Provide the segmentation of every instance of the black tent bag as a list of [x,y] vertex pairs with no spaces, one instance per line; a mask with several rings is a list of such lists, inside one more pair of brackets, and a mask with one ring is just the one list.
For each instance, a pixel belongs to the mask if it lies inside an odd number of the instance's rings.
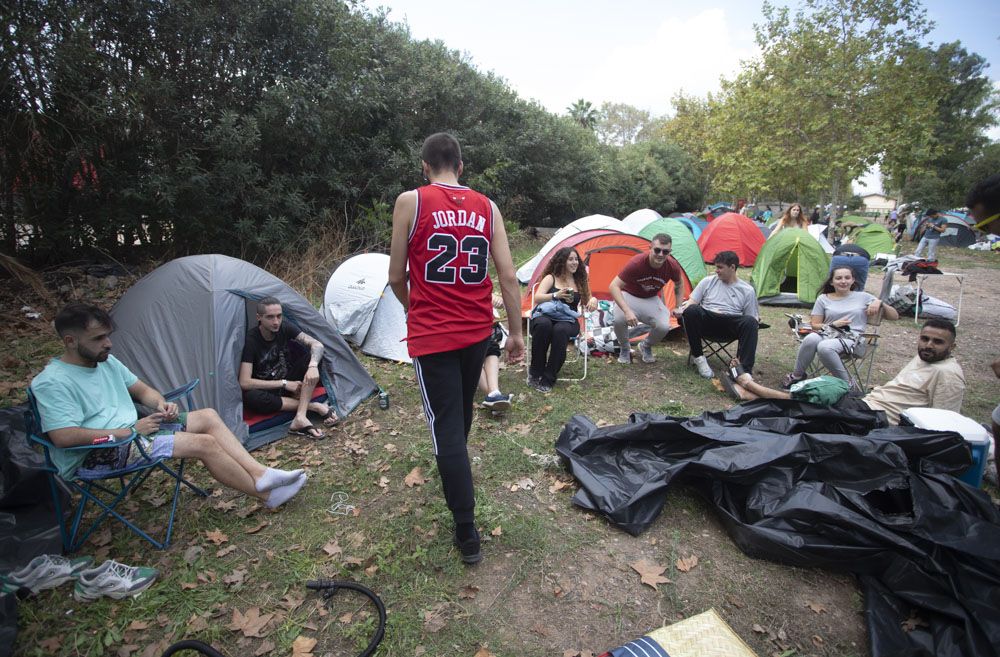
[[971,463],[969,448],[959,434],[888,426],[884,415],[850,403],[833,409],[784,400],[757,400],[723,412],[707,412],[693,419],[634,413],[625,425],[599,428],[585,416],[574,416],[562,430],[555,448],[581,485],[573,502],[607,517],[613,523],[634,536],[645,530],[661,511],[668,486],[676,480],[692,486],[714,506],[734,541],[749,555],[802,567],[817,566],[858,575],[866,602],[866,618],[874,657],[913,655],[1000,657],[1000,514],[986,494],[956,479]]

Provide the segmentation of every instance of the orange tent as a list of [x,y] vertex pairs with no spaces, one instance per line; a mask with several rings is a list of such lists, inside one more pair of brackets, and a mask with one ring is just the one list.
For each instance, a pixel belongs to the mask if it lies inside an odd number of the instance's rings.
[[[648,252],[650,241],[645,238],[608,229],[581,232],[568,237],[556,246],[539,262],[522,298],[522,316],[527,317],[531,312],[532,292],[542,278],[542,273],[556,251],[564,247],[573,246],[580,255],[583,263],[587,268],[592,296],[600,300],[613,301],[609,292],[610,284],[627,262],[637,254]],[[676,307],[673,282],[668,282],[663,291],[663,297],[668,308]],[[691,284],[682,268],[683,293],[685,297],[690,294]],[[676,329],[677,321],[671,316],[671,327]]]
[[712,263],[718,251],[734,251],[739,257],[741,266],[753,266],[757,256],[765,241],[763,234],[756,224],[744,215],[728,212],[710,222],[698,239],[698,244],[705,262]]

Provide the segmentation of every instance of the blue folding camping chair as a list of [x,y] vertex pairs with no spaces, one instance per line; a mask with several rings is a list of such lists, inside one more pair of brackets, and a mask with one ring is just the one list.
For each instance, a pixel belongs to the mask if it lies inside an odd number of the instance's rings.
[[[184,460],[180,458],[175,469],[166,464],[164,458],[150,459],[139,436],[134,431],[128,438],[110,443],[67,448],[76,451],[133,449],[137,450],[140,457],[119,468],[96,471],[77,472],[72,479],[60,477],[49,452],[57,447],[42,433],[36,398],[28,388],[29,410],[25,411],[26,434],[29,441],[42,447],[55,510],[65,552],[74,552],[82,546],[90,535],[111,516],[160,550],[169,547],[181,485],[185,485],[198,495],[204,497],[208,494],[183,477]],[[122,502],[145,482],[149,475],[159,470],[174,480],[173,492],[166,531],[162,540],[157,540],[119,511]],[[191,393],[199,383],[197,379],[163,395],[169,402],[184,397],[187,410],[191,410],[193,402]],[[60,483],[80,496],[75,508],[64,509],[58,489]],[[95,518],[83,529],[85,511],[91,504],[101,509]]]

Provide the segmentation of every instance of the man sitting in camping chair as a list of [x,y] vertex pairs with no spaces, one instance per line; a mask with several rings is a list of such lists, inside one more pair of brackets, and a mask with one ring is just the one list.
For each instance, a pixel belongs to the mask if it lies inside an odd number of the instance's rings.
[[[257,303],[257,326],[248,330],[243,349],[239,374],[239,383],[243,392],[243,402],[246,407],[257,413],[272,414],[282,411],[294,411],[295,415],[289,429],[289,433],[320,439],[323,434],[307,417],[307,411],[313,411],[322,417],[326,426],[334,426],[338,421],[336,414],[327,404],[312,401],[313,392],[320,380],[319,366],[324,350],[322,343],[283,320],[281,301],[274,297],[266,297]],[[308,362],[305,357],[296,358],[291,349],[290,341],[295,341],[309,349]]]
[[[55,316],[54,325],[65,349],[62,356],[53,359],[32,382],[30,388],[37,404],[41,427],[55,447],[49,454],[61,477],[71,479],[79,469],[96,470],[115,468],[142,456],[130,452],[131,443],[119,449],[70,450],[66,448],[112,442],[130,437],[134,432],[143,437],[149,458],[193,458],[202,462],[218,482],[264,501],[267,507],[274,508],[288,501],[300,491],[307,478],[302,470],[286,471],[266,467],[254,460],[212,408],[180,413],[176,403],[167,402],[159,392],[140,380],[111,354],[113,321],[107,312],[92,305],[72,302]],[[134,401],[156,411],[139,419]]]
[[726,341],[738,340],[737,356],[745,372],[752,372],[755,360],[760,323],[756,292],[752,286],[738,278],[739,257],[734,251],[720,251],[714,259],[716,274],[702,279],[691,293],[689,300],[673,315],[682,317],[693,363],[701,376],[711,379],[714,375],[703,352],[703,338]]
[[924,323],[917,340],[917,353],[895,377],[885,384],[874,388],[866,396],[849,395],[849,384],[842,379],[830,376],[817,377],[793,384],[789,391],[773,389],[760,385],[734,362],[731,373],[724,373],[721,378],[723,386],[738,400],[747,401],[759,398],[799,400],[829,406],[844,404],[852,408],[884,411],[890,424],[899,424],[901,415],[910,408],[928,407],[961,412],[965,386],[964,372],[952,353],[955,345],[956,331],[954,324],[948,320],[933,318]]

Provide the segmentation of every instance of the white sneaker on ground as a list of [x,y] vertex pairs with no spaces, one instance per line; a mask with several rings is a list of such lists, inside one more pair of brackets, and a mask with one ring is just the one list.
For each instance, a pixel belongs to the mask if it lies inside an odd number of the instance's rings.
[[627,365],[631,363],[631,353],[629,348],[625,348],[620,351],[618,359],[618,363]]
[[645,363],[654,363],[657,361],[652,349],[652,346],[646,343],[646,341],[639,342],[639,348],[641,355],[642,361]]
[[92,565],[93,557],[84,557],[69,559],[59,555],[41,555],[33,559],[24,567],[7,575],[4,582],[5,587],[14,590],[21,588],[27,588],[36,593],[42,590],[54,588],[77,577],[79,573]]
[[711,368],[708,364],[706,357],[704,355],[693,358],[692,362],[701,376],[705,378],[713,378],[714,374]]
[[136,596],[144,590],[153,584],[159,573],[156,569],[145,567],[134,567],[125,565],[109,559],[96,568],[82,571],[74,589],[74,599],[81,602],[93,600],[103,595],[117,599],[121,599],[127,596]]

